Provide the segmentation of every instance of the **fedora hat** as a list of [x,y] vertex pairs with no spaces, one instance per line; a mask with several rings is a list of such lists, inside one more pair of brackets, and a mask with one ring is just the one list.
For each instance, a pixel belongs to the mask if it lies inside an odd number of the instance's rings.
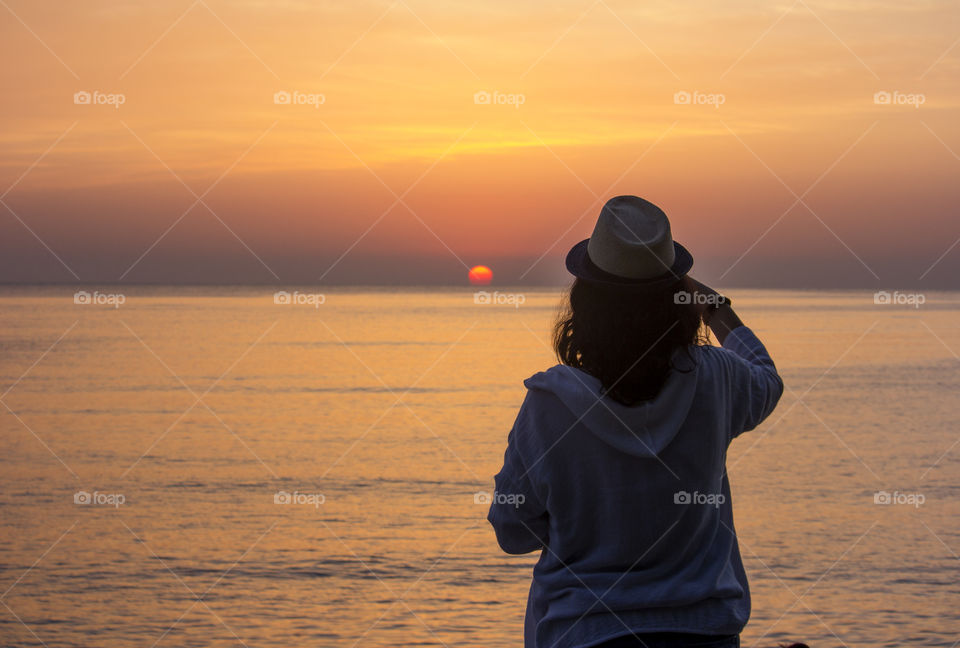
[[594,283],[629,288],[654,288],[666,286],[687,274],[693,265],[693,258],[686,248],[673,241],[669,221],[665,213],[656,205],[639,197],[626,195],[611,198],[604,204],[591,237],[573,246],[566,258],[566,269],[577,278]]

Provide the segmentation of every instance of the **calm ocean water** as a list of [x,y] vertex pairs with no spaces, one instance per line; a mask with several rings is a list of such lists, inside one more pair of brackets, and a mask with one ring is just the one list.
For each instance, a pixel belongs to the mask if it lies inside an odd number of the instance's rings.
[[[319,299],[310,288],[277,305],[272,289],[123,287],[122,305],[109,288],[76,305],[73,288],[22,288],[0,290],[0,614],[0,644],[7,646],[518,646],[533,557],[501,555],[475,494],[491,488],[527,376],[554,363],[546,342],[559,294],[504,288],[492,304],[476,304],[470,290],[329,290]],[[875,304],[871,292],[730,291],[743,317],[767,344],[788,386],[778,409],[763,426],[733,442],[728,461],[739,537],[752,587],[753,613],[743,645],[765,647],[800,639],[814,647],[955,646],[960,636],[960,428],[960,293],[926,293],[924,304]]]

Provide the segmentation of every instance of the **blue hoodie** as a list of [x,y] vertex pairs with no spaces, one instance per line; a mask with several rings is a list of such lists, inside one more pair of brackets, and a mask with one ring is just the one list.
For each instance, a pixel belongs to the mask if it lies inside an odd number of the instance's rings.
[[559,364],[526,380],[527,394],[511,432],[488,517],[503,551],[513,554],[542,551],[534,569],[525,618],[525,648],[586,647],[632,633],[666,631],[702,634],[738,634],[750,616],[749,589],[736,538],[729,485],[725,469],[726,449],[733,438],[756,427],[773,411],[784,386],[761,341],[743,325],[729,333],[722,347],[691,346],[689,355],[681,350],[674,355],[674,366],[656,399],[629,408],[601,394],[601,381],[580,370]]

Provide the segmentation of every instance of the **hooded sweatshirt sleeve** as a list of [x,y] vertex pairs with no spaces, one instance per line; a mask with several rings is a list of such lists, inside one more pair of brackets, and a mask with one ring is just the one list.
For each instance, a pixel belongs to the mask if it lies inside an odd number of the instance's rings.
[[728,334],[723,343],[723,348],[733,353],[730,371],[732,400],[731,407],[731,440],[743,432],[753,430],[773,411],[783,393],[783,383],[770,356],[762,343],[747,326],[739,326]]
[[508,435],[503,467],[495,478],[495,489],[491,502],[488,519],[495,531],[498,543],[505,553],[522,554],[540,549],[547,544],[548,530],[548,519],[544,502],[535,491],[531,478],[532,472],[521,451],[523,428],[527,407],[527,402],[521,409],[513,428]]

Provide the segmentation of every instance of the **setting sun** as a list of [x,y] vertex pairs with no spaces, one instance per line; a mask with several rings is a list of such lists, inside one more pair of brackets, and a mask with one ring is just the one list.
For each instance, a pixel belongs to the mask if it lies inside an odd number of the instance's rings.
[[482,265],[477,265],[470,269],[468,276],[469,280],[472,285],[488,285],[491,283],[493,275],[491,270],[489,267]]

